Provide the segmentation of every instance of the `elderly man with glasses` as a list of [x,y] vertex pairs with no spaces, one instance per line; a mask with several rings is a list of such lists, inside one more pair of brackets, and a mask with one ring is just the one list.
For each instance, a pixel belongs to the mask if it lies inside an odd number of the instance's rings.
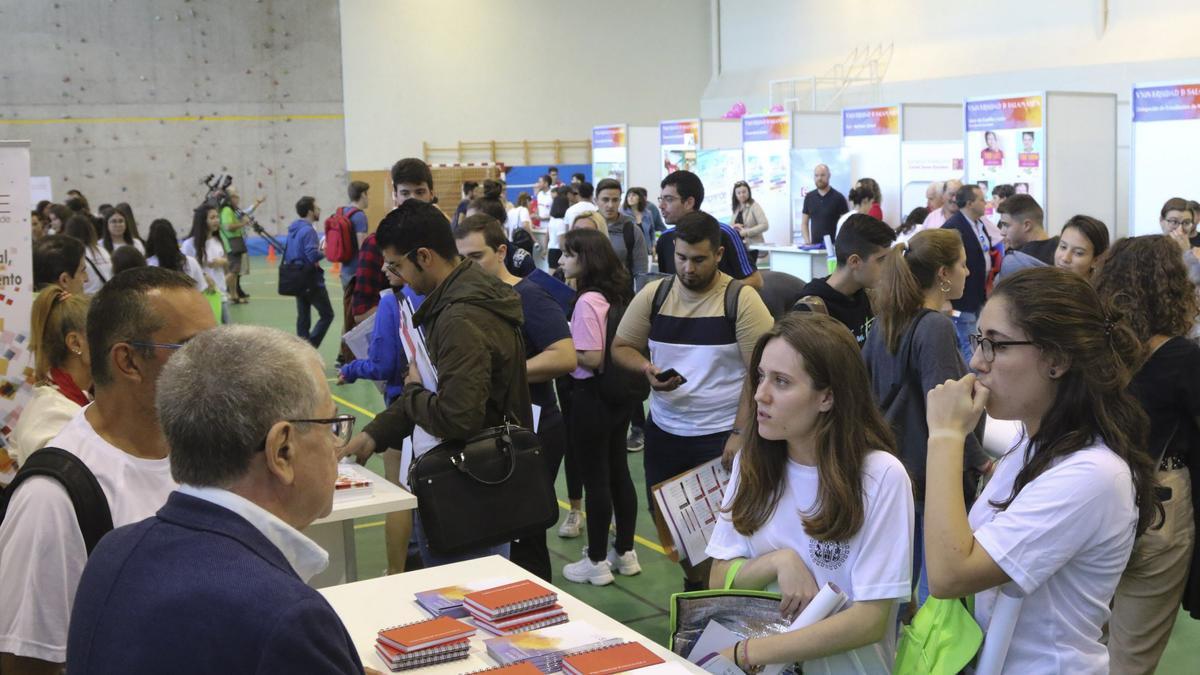
[[[144,519],[159,509],[175,487],[168,459],[168,446],[154,414],[158,377],[179,346],[215,325],[213,312],[188,275],[155,267],[133,269],[114,277],[93,297],[87,319],[87,334],[95,388],[95,401],[80,411],[45,449],[31,454],[0,503],[0,673],[58,672],[67,658],[68,623],[79,580],[96,539],[106,531]],[[40,467],[70,472],[63,481],[36,469]],[[226,373],[215,360],[208,365],[213,373]]]
[[[153,517],[110,533],[93,552],[79,585],[68,643],[72,671],[126,673],[361,673],[363,669],[352,641],[334,610],[305,581],[328,565],[328,554],[299,531],[331,512],[338,451],[350,439],[354,417],[337,414],[318,354],[307,342],[274,329],[252,326],[226,326],[200,334],[176,352],[162,374],[157,397],[158,420],[171,449],[170,470],[180,486]],[[247,365],[231,374],[211,367],[222,358]]]

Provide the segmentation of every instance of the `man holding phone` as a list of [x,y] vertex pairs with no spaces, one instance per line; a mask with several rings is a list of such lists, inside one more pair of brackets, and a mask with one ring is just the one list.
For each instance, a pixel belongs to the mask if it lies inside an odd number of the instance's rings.
[[[738,406],[747,369],[757,339],[773,325],[773,319],[758,293],[718,269],[723,252],[720,224],[711,215],[697,210],[682,216],[675,224],[674,276],[651,282],[638,293],[626,311],[613,341],[612,358],[619,367],[645,374],[651,386],[650,415],[646,423],[644,464],[649,504],[653,509],[652,486],[723,455],[728,462],[741,447],[740,431],[746,426],[748,409]],[[707,565],[692,567],[681,561],[685,574],[685,590],[701,590],[707,577]]]

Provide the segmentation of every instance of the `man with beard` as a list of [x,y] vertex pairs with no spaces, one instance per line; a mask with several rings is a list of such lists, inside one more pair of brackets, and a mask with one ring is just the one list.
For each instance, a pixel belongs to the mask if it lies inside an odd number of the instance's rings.
[[[646,423],[644,464],[650,508],[655,502],[649,492],[654,485],[723,455],[728,463],[741,446],[741,434],[748,428],[748,406],[739,404],[748,365],[758,338],[773,326],[773,318],[756,291],[719,270],[724,250],[719,222],[706,212],[692,211],[676,220],[674,249],[675,275],[649,283],[635,296],[618,327],[612,350],[614,363],[628,370],[643,373],[651,385],[650,416]],[[693,567],[682,559],[686,590],[701,590],[708,573],[707,563]],[[660,380],[662,373],[674,370],[673,374]]]
[[849,211],[846,197],[830,185],[831,174],[829,167],[824,164],[818,164],[814,171],[814,179],[816,190],[809,192],[804,198],[801,221],[801,229],[805,241],[810,244],[822,244],[826,235],[834,237],[836,233],[836,226],[840,217]]

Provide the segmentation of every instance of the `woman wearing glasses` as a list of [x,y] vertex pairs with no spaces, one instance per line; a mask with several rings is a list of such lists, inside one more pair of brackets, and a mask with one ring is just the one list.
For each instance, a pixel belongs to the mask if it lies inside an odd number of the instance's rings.
[[[896,435],[900,457],[913,478],[917,503],[916,535],[914,545],[913,576],[920,578],[918,598],[922,602],[928,595],[928,585],[924,574],[918,574],[923,568],[921,516],[926,458],[926,393],[939,383],[966,375],[967,369],[958,348],[954,323],[940,310],[951,301],[962,296],[968,271],[962,238],[953,230],[934,229],[919,232],[907,243],[893,247],[885,258],[882,276],[875,299],[876,322],[868,335],[863,354],[871,379],[872,389]],[[969,468],[982,471],[989,462],[973,432],[965,435]],[[965,476],[961,474],[955,483],[962,492]]]
[[[1004,673],[1109,673],[1108,651],[1100,639],[1112,600],[1137,536],[1155,521],[1154,465],[1146,450],[1148,419],[1127,388],[1142,351],[1135,334],[1083,279],[1063,270],[1044,267],[1022,270],[1001,281],[979,316],[972,367],[978,373],[937,386],[928,396],[929,456],[926,479],[925,545],[931,590],[940,598],[975,596],[975,617],[984,628],[990,625],[1001,594],[1021,600],[1004,667]],[[974,428],[985,408],[993,418],[1019,421],[1024,429],[969,512],[954,481],[961,472],[965,434]]]

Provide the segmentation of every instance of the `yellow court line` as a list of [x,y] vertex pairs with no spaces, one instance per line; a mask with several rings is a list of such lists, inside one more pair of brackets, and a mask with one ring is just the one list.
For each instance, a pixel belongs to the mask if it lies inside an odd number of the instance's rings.
[[343,114],[295,114],[291,115],[214,115],[150,117],[109,117],[75,118],[19,119],[8,119],[0,118],[0,125],[43,125],[66,124],[98,124],[164,122],[219,122],[317,120],[336,120],[345,119]]
[[[635,534],[634,538],[636,543],[638,543],[656,552],[665,556],[666,552],[660,545]],[[569,511],[571,508],[569,503],[562,500],[557,500],[561,509]],[[586,512],[581,512],[586,519]]]
[[335,395],[331,398],[338,404],[364,415],[370,419],[374,419],[376,415],[369,411]]

